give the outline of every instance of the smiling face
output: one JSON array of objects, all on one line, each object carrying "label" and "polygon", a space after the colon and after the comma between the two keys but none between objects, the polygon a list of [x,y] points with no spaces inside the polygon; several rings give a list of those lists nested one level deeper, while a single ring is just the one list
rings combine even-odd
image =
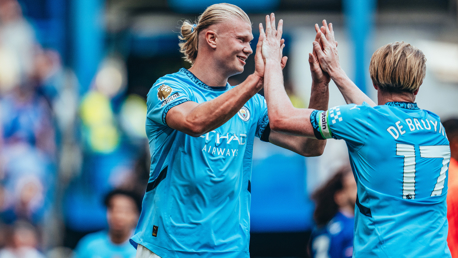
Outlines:
[{"label": "smiling face", "polygon": [[224,23],[218,24],[216,31],[216,46],[214,54],[217,64],[228,77],[237,74],[244,72],[244,67],[246,63],[246,59],[253,53],[250,43],[253,38],[251,24],[238,18],[227,18]]}]

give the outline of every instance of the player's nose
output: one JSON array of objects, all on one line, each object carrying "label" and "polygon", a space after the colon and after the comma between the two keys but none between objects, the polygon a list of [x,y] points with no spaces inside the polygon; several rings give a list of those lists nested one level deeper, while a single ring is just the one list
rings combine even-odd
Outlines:
[{"label": "player's nose", "polygon": [[243,50],[244,53],[248,56],[252,54],[253,52],[253,50],[250,44],[248,44]]}]

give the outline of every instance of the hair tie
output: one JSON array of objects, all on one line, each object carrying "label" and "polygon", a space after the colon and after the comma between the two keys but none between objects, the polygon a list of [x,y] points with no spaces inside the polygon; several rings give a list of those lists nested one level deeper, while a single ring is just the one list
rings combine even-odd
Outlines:
[{"label": "hair tie", "polygon": [[197,26],[197,24],[193,24],[192,27],[191,32],[194,32],[194,30]]}]

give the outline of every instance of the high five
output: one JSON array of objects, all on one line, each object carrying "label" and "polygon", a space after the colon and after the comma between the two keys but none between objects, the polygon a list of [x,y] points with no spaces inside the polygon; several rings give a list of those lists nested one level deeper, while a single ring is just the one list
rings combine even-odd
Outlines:
[{"label": "high five", "polygon": [[[349,105],[335,107],[328,110],[297,109],[292,106],[284,91],[281,67],[278,63],[283,49],[277,40],[281,37],[283,21],[280,21],[276,30],[274,15],[266,18],[266,29],[262,52],[266,64],[264,77],[265,91],[271,128],[277,131],[320,139],[332,138],[345,140],[349,151],[350,161],[358,187],[355,217],[354,257],[451,257],[446,239],[448,226],[446,215],[446,204],[448,165],[450,158],[449,144],[439,117],[430,111],[420,109],[414,102],[426,72],[426,59],[422,51],[405,42],[395,42],[381,47],[373,54],[369,68],[372,81],[378,95],[378,106],[371,100],[348,78],[340,67],[338,53],[332,25],[324,22],[322,27],[318,29],[312,52],[309,59],[312,69],[319,63],[323,76],[329,76],[336,84]],[[394,131],[389,128],[396,130],[398,137],[393,137]]]}]

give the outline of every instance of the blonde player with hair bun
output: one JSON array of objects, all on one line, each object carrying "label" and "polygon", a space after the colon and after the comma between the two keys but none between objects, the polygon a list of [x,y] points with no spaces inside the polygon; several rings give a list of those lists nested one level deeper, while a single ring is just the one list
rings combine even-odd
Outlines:
[{"label": "blonde player with hair bun", "polygon": [[[206,29],[210,26],[214,24],[222,23],[224,19],[230,19],[234,17],[238,18],[243,21],[247,23],[252,24],[247,14],[237,6],[229,4],[214,4],[206,9],[202,15],[200,15],[195,24],[191,24],[189,21],[185,21],[181,27],[181,36],[178,37],[185,42],[179,44],[180,48],[180,52],[184,54],[185,60],[192,64],[193,64],[197,56],[198,48],[198,38],[199,32]],[[285,58],[284,64],[286,64],[286,60]]]},{"label": "blonde player with hair bun", "polygon": [[[238,6],[227,4],[216,4],[207,8],[194,25],[185,21],[182,26],[180,48],[185,60],[193,64],[189,70],[182,68],[176,73],[166,75],[156,81],[148,93],[146,130],[150,145],[151,161],[150,177],[143,203],[142,211],[135,234],[130,241],[137,248],[137,257],[198,257],[218,258],[249,257],[252,151],[255,137],[291,150],[305,156],[321,155],[326,142],[299,136],[281,134],[270,129],[266,101],[257,92],[263,88],[264,62],[261,55],[262,37],[258,41],[255,59],[255,72],[238,86],[232,86],[227,83],[229,77],[243,72],[247,59],[253,52],[250,43],[253,38],[250,19]],[[315,108],[327,109],[329,77],[322,73],[317,62],[311,64],[313,81],[310,105]],[[279,57],[280,68],[285,66],[287,57]],[[284,46],[281,36],[277,43]]]}]

